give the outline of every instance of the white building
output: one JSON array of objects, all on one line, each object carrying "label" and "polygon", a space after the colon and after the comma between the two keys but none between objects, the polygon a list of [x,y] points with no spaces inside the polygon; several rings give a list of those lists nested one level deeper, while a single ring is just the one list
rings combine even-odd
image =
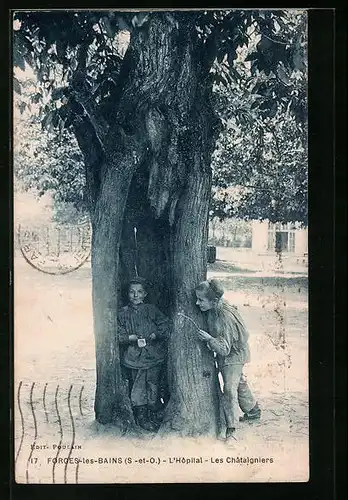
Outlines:
[{"label": "white building", "polygon": [[285,224],[279,223],[273,223],[266,221],[252,221],[252,250],[256,253],[260,254],[274,252],[276,248],[281,249],[281,251],[303,256],[308,253],[308,229],[301,227],[299,223],[289,223]]}]

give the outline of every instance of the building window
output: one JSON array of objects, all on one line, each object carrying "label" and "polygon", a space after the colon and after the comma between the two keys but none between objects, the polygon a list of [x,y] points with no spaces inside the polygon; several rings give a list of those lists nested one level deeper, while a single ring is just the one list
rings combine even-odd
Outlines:
[{"label": "building window", "polygon": [[268,222],[268,251],[276,251],[295,252],[295,232],[296,228],[295,224],[289,223],[275,223]]},{"label": "building window", "polygon": [[288,251],[291,252],[295,252],[295,231],[290,231],[289,234],[289,247]]},{"label": "building window", "polygon": [[283,251],[288,251],[288,247],[289,237],[288,238],[289,233],[286,231],[276,231],[275,234],[275,247],[276,251],[280,252]]}]

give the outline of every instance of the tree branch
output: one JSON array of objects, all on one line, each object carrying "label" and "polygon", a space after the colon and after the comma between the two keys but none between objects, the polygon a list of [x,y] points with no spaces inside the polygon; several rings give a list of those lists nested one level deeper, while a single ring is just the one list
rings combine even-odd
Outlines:
[{"label": "tree branch", "polygon": [[74,75],[72,81],[72,94],[75,99],[82,107],[94,129],[96,135],[103,150],[106,136],[109,127],[107,123],[100,113],[97,105],[85,79],[85,73],[77,70]]},{"label": "tree branch", "polygon": [[103,160],[103,155],[99,143],[96,139],[92,124],[90,122],[86,117],[76,116],[73,125],[75,136],[78,142],[81,152],[83,153],[86,172],[86,178],[88,197],[88,203],[90,211],[92,211],[95,205],[96,200],[98,196],[100,184],[100,177],[101,167]]},{"label": "tree branch", "polygon": [[88,52],[89,42],[86,42],[79,47],[77,54],[78,66],[74,73],[71,83],[71,94],[82,107],[85,113],[94,129],[97,138],[103,150],[104,148],[105,138],[109,128],[107,123],[101,114],[95,101],[92,93],[86,79],[86,68]]},{"label": "tree branch", "polygon": [[289,45],[289,42],[285,42],[278,40],[276,40],[267,35],[264,32],[263,33],[257,25],[256,29],[261,36],[263,36],[273,43],[276,44],[285,45]]},{"label": "tree branch", "polygon": [[89,43],[85,43],[81,44],[77,51],[77,56],[78,64],[77,71],[86,71],[86,66],[88,53]]}]

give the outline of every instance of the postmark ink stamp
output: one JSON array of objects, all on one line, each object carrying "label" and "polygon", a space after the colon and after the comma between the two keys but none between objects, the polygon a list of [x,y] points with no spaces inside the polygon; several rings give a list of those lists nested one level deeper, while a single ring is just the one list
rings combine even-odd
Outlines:
[{"label": "postmark ink stamp", "polygon": [[17,234],[18,245],[21,253],[25,261],[31,266],[37,270],[47,274],[56,275],[61,275],[70,273],[82,267],[90,257],[91,249],[91,228],[89,222],[85,222],[76,225],[70,224],[61,225],[53,224],[47,224],[39,226],[28,226],[18,225]]}]

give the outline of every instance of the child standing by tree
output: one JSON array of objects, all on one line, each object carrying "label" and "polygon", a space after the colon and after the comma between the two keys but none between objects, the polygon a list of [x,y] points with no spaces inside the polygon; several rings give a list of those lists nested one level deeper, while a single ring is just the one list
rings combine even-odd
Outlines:
[{"label": "child standing by tree", "polygon": [[[199,329],[197,333],[200,339],[206,342],[208,347],[216,353],[218,366],[222,376],[224,385],[222,398],[227,427],[226,432],[226,441],[233,442],[236,438],[236,430],[239,420],[249,421],[260,419],[261,411],[251,391],[243,374],[244,364],[249,361],[250,355],[248,341],[248,332],[244,323],[236,308],[222,299],[224,291],[219,282],[213,279],[200,283],[196,288],[196,304],[202,312],[206,313],[207,326],[208,332]],[[238,413],[239,406],[245,415],[238,420]]]},{"label": "child standing by tree", "polygon": [[121,363],[129,369],[131,381],[131,402],[138,424],[146,430],[153,431],[157,429],[159,422],[157,418],[158,413],[161,408],[160,395],[161,371],[166,358],[167,342],[170,331],[170,321],[158,308],[151,304],[144,303],[147,293],[146,282],[141,278],[136,278],[130,281],[128,291],[129,304],[121,309],[118,320],[119,341],[124,347]]}]

